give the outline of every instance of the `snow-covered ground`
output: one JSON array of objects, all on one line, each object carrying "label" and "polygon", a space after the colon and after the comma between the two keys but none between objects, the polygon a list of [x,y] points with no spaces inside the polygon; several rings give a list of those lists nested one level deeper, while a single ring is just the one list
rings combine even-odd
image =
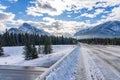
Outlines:
[{"label": "snow-covered ground", "polygon": [[0,65],[12,65],[27,66],[41,66],[48,67],[52,65],[53,64],[64,55],[67,53],[69,53],[76,47],[72,45],[53,45],[53,53],[48,55],[39,54],[39,58],[32,60],[24,60],[23,50],[23,46],[11,47],[5,47],[4,48],[3,47],[4,51],[5,56],[0,57]]}]

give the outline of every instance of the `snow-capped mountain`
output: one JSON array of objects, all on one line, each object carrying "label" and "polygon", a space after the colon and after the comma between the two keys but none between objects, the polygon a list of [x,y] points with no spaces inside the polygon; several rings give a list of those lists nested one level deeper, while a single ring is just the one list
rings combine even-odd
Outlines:
[{"label": "snow-capped mountain", "polygon": [[7,31],[10,33],[19,34],[20,33],[24,33],[33,34],[46,35],[51,35],[49,33],[41,29],[35,28],[37,27],[31,26],[31,25],[27,23],[23,23],[19,28],[12,28]]},{"label": "snow-capped mountain", "polygon": [[110,21],[96,26],[95,27],[82,30],[81,30],[76,33],[75,32],[75,36],[79,36],[81,38],[91,38],[95,37],[100,38],[111,37],[109,38],[116,37],[120,37],[120,21]]},{"label": "snow-capped mountain", "polygon": [[31,26],[31,25],[27,23],[23,23],[23,25],[19,27],[19,31],[20,30],[27,33],[32,34],[38,34],[45,35],[49,35],[49,33],[44,31],[45,30],[39,29],[35,28],[37,27]]},{"label": "snow-capped mountain", "polygon": [[94,27],[90,27],[88,28],[82,29],[74,34],[75,36],[79,36],[81,34],[85,33],[87,31],[92,29]]}]

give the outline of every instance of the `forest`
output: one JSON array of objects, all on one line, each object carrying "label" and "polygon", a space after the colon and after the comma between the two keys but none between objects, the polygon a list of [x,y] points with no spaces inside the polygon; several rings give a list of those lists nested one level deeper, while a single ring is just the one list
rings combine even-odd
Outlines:
[{"label": "forest", "polygon": [[26,42],[30,42],[32,44],[39,45],[43,45],[45,42],[45,38],[48,37],[51,39],[52,46],[53,45],[68,44],[75,44],[76,43],[76,39],[72,38],[68,38],[61,36],[48,36],[44,35],[30,34],[24,33],[26,34],[15,34],[11,33],[11,34],[7,32],[5,32],[5,33],[0,35],[0,41],[3,47],[4,46],[24,46]]},{"label": "forest", "polygon": [[78,41],[82,43],[93,44],[106,45],[120,45],[120,38],[92,38],[88,39],[79,39]]}]

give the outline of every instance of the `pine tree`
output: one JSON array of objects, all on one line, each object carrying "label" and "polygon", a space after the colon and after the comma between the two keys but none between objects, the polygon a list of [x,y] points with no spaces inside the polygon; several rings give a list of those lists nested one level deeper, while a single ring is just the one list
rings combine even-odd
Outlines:
[{"label": "pine tree", "polygon": [[9,39],[9,34],[7,30],[7,28],[5,34],[4,32],[2,39],[3,37],[3,42],[4,46],[10,46],[9,43],[10,42]]},{"label": "pine tree", "polygon": [[28,60],[38,58],[38,56],[36,48],[34,44],[31,45],[30,42],[27,41],[24,48],[24,52],[23,52],[25,56],[25,60]]},{"label": "pine tree", "polygon": [[44,53],[46,54],[50,54],[52,52],[51,41],[50,37],[46,37],[45,39],[44,46]]},{"label": "pine tree", "polygon": [[42,45],[39,45],[38,48],[37,52],[38,54],[42,54],[43,53],[43,49]]},{"label": "pine tree", "polygon": [[25,57],[25,60],[29,60],[32,59],[31,55],[32,57],[31,51],[32,53],[32,48],[29,42],[26,42],[24,49],[23,55],[24,53]]},{"label": "pine tree", "polygon": [[48,52],[51,53],[52,51],[52,44],[51,39],[52,38],[48,37],[48,46],[49,44],[48,48]]},{"label": "pine tree", "polygon": [[0,42],[0,56],[5,55],[3,53],[2,42]]},{"label": "pine tree", "polygon": [[33,43],[32,48],[32,57],[31,55],[32,59],[38,58],[38,54],[35,46]]}]

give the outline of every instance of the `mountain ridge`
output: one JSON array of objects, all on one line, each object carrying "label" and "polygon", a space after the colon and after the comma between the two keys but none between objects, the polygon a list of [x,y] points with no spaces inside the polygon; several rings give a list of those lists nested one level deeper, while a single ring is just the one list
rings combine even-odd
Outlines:
[{"label": "mountain ridge", "polygon": [[31,25],[27,23],[23,23],[19,28],[11,28],[7,31],[10,33],[17,34],[21,33],[19,34],[24,33],[32,34],[45,35],[50,35],[50,34],[42,29],[39,29],[34,26],[31,26]]},{"label": "mountain ridge", "polygon": [[107,38],[105,37],[109,38],[110,36],[110,38],[115,37],[120,37],[120,21],[110,21],[106,22],[102,24],[98,25],[94,27],[82,30],[79,31],[74,34],[74,36],[77,36],[83,38],[94,38],[92,37],[97,38]]}]

